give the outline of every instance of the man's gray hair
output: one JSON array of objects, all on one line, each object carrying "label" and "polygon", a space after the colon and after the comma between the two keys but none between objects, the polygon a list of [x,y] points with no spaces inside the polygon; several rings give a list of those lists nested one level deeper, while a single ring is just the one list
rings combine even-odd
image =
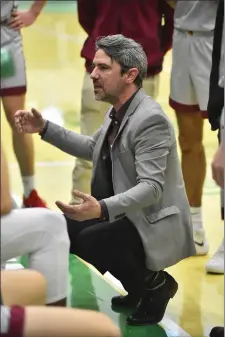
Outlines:
[{"label": "man's gray hair", "polygon": [[116,35],[111,35],[103,37],[99,37],[96,42],[96,51],[100,49],[104,50],[107,55],[111,57],[111,59],[117,62],[121,65],[121,73],[122,75],[132,68],[136,68],[140,71],[134,82],[138,87],[142,85],[143,79],[146,77],[148,64],[147,61],[147,57],[141,45],[133,40],[134,39],[127,38],[120,34]]}]

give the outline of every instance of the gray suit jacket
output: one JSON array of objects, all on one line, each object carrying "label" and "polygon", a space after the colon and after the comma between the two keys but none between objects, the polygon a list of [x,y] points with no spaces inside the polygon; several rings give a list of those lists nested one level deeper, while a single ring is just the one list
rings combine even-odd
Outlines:
[{"label": "gray suit jacket", "polygon": [[[189,256],[195,255],[195,246],[193,240],[191,217],[179,160],[174,130],[169,120],[159,105],[141,89],[133,99],[123,120],[118,134],[111,148],[112,164],[112,176],[115,195],[104,200],[109,212],[109,221],[113,222],[125,216],[129,218],[136,227],[141,237],[146,254],[146,266],[153,271],[166,268]],[[107,113],[102,127],[91,137],[82,135],[69,131],[50,122],[46,133],[43,139],[67,153],[93,162],[92,184],[95,184],[96,171],[101,169],[100,160],[102,146],[111,122],[109,115],[111,108]]]}]

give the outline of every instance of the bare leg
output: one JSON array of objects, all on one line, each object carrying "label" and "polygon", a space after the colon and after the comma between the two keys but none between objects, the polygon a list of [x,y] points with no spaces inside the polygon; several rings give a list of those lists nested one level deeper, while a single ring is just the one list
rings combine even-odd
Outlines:
[{"label": "bare leg", "polygon": [[24,333],[24,337],[63,337],[121,337],[119,330],[106,315],[98,312],[83,310],[79,310],[67,308],[31,307],[27,307],[25,312],[26,317]]},{"label": "bare leg", "polygon": [[20,169],[21,175],[22,177],[29,176],[34,176],[34,149],[32,135],[26,134],[20,134],[15,131],[14,126],[14,115],[17,110],[24,109],[25,98],[24,94],[19,96],[14,96],[2,97],[2,101],[5,113],[8,121],[12,129],[13,145],[14,150]]},{"label": "bare leg", "polygon": [[14,152],[16,156],[19,166],[23,184],[24,190],[24,196],[23,203],[25,207],[46,207],[46,203],[39,197],[36,191],[35,186],[34,149],[33,140],[32,135],[28,134],[20,134],[15,130],[14,125],[14,115],[17,110],[24,109],[25,95],[19,95],[17,96],[3,96],[2,99],[3,106],[6,114],[7,119],[11,127],[12,131],[12,136]]},{"label": "bare leg", "polygon": [[1,286],[2,294],[4,305],[19,305],[23,306],[30,305],[45,305],[46,301],[46,282],[44,278],[41,274],[36,271],[32,270],[21,270],[9,271],[1,271]]},{"label": "bare leg", "polygon": [[47,283],[47,288],[46,303],[53,305],[65,305],[65,299],[67,296],[69,252],[69,241],[65,219],[60,213],[51,211],[46,209],[34,208],[27,208],[29,209],[13,210],[7,215],[1,218],[1,263],[4,263],[8,260],[14,257],[28,255],[28,265],[30,269],[37,271],[43,275]]},{"label": "bare leg", "polygon": [[206,172],[206,161],[204,148],[203,143],[203,129],[204,121],[201,112],[186,113],[182,112],[177,112],[176,115],[178,124],[179,132],[179,142],[181,150],[182,156],[182,168],[185,184],[186,189],[190,207],[201,207],[202,201],[202,196],[204,183]]},{"label": "bare leg", "polygon": [[201,210],[203,189],[206,173],[206,160],[203,142],[203,131],[204,121],[201,112],[187,112],[177,111],[176,114],[179,131],[179,142],[181,150],[181,159],[183,175],[191,212],[194,234],[194,239],[197,251],[197,255],[204,255],[208,253],[209,248],[208,243],[205,237],[205,232],[203,227],[202,208]]}]

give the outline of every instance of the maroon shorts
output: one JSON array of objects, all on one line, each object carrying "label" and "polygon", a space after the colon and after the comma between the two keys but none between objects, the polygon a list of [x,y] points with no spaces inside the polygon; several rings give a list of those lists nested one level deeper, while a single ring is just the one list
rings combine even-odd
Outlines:
[{"label": "maroon shorts", "polygon": [[8,328],[6,332],[2,332],[1,335],[3,337],[23,337],[24,330],[25,314],[25,308],[20,306],[11,306],[10,308],[9,306],[10,312],[9,318],[8,316],[9,321],[7,322]]}]

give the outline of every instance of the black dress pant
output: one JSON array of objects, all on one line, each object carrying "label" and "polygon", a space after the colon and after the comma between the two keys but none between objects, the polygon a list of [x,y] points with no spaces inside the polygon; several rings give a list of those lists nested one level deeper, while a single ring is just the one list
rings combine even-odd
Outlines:
[{"label": "black dress pant", "polygon": [[124,218],[112,223],[106,222],[100,222],[97,220],[91,220],[80,222],[66,218],[69,236],[71,245],[69,251],[96,267],[97,270],[103,274],[108,271],[115,277],[120,280],[126,290],[133,293],[142,289],[144,279],[148,276],[150,272],[145,265],[145,254],[140,236],[134,225],[126,218]]}]

